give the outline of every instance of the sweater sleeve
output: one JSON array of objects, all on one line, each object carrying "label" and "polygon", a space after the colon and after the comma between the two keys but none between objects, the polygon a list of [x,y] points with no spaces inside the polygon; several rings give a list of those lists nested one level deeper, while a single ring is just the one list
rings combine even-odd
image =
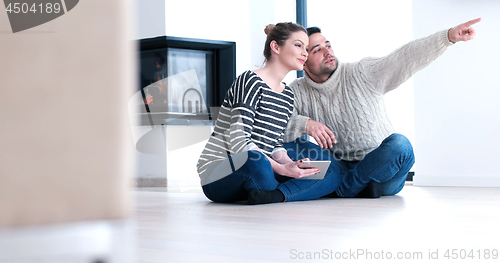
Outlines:
[{"label": "sweater sleeve", "polygon": [[427,66],[444,53],[449,46],[452,45],[447,36],[448,30],[443,30],[427,37],[414,40],[404,45],[390,54],[380,58],[373,58],[371,57],[363,59],[358,63],[360,70],[366,74],[368,81],[372,83],[373,87],[377,93],[384,94],[394,89],[407,80],[414,74]]},{"label": "sweater sleeve", "polygon": [[234,81],[232,89],[234,95],[233,98],[230,112],[229,137],[230,152],[237,153],[256,147],[251,138],[251,135],[253,128],[256,109],[260,99],[260,85],[255,78],[250,78],[248,74],[244,74]]},{"label": "sweater sleeve", "polygon": [[292,114],[287,125],[283,139],[284,142],[289,142],[293,141],[306,133],[306,127],[307,121],[311,118],[304,116],[302,99],[306,98],[301,94],[300,80],[296,80],[290,84],[290,86],[296,95],[294,102],[294,106]]},{"label": "sweater sleeve", "polygon": [[280,138],[279,138],[277,143],[271,154],[272,157],[276,152],[282,151],[286,152],[288,151],[284,148],[283,143],[284,133],[285,132],[281,133]]}]

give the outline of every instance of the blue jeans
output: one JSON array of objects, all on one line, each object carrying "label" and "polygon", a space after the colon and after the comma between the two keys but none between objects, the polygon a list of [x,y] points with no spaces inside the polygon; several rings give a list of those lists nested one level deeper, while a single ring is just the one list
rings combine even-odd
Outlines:
[{"label": "blue jeans", "polygon": [[[328,156],[331,161],[330,167],[332,172],[338,172],[329,176],[342,178],[339,187],[331,190],[336,192],[338,196],[345,197],[354,197],[367,186],[370,181],[381,182],[382,195],[394,195],[401,191],[404,186],[407,174],[415,162],[415,158],[411,144],[406,137],[400,134],[392,134],[383,141],[380,146],[365,156],[363,160],[359,161],[345,161],[333,155],[331,151],[327,150],[330,154]],[[324,160],[327,155],[322,151],[313,146],[314,144],[303,139],[297,139],[296,141],[284,144],[289,153],[297,153],[292,159],[297,158],[299,159],[308,157],[312,160]],[[319,159],[315,159],[315,155],[319,156]],[[328,183],[327,181],[323,182],[319,183]],[[332,188],[337,185],[331,185]]]},{"label": "blue jeans", "polygon": [[[204,175],[208,178],[204,181],[214,181],[201,186],[207,198],[215,202],[221,202],[225,203],[246,200],[250,190],[266,190],[268,191],[275,190],[279,184],[275,178],[276,175],[272,169],[271,164],[264,154],[258,151],[250,150],[233,155],[216,165],[215,164],[208,168]],[[215,181],[210,178],[216,178]]]},{"label": "blue jeans", "polygon": [[[249,191],[257,189],[270,191],[278,189],[282,192],[285,197],[285,201],[297,201],[310,200],[318,198],[333,192],[341,184],[338,167],[331,166],[328,170],[323,180],[313,180],[295,179],[277,174],[272,169],[270,162],[261,152],[252,150],[234,155],[220,163],[208,168],[205,173],[207,177],[219,178],[224,174],[228,174],[219,179],[202,186],[205,195],[211,200],[215,202],[232,202],[246,200]],[[314,160],[330,160],[332,154],[327,150],[321,149],[316,144],[306,145],[306,148],[311,147],[318,151],[323,152],[324,156],[315,156]],[[293,160],[294,150],[288,153]]]},{"label": "blue jeans", "polygon": [[353,197],[363,190],[370,181],[381,182],[381,195],[394,195],[400,192],[403,188],[409,171],[415,162],[415,159],[412,145],[406,137],[400,134],[395,133],[386,138],[381,145],[367,155],[360,162],[351,162],[341,161],[344,166],[348,171],[342,178],[342,182],[340,186],[336,191],[337,195],[344,197]]}]

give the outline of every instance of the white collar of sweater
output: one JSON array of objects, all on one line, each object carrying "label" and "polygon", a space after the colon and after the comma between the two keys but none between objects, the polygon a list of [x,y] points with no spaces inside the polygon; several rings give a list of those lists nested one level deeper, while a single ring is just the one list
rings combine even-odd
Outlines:
[{"label": "white collar of sweater", "polygon": [[342,65],[338,60],[339,59],[335,58],[337,62],[337,67],[336,69],[330,77],[325,82],[321,83],[317,83],[312,80],[305,70],[304,78],[308,84],[309,85],[317,90],[322,91],[326,91],[333,88],[337,82],[339,82],[340,73]]}]

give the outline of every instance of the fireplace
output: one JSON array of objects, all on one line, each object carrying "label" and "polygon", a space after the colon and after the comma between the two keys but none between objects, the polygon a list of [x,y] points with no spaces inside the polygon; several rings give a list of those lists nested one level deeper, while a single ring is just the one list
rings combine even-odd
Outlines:
[{"label": "fireplace", "polygon": [[139,40],[140,52],[140,89],[142,96],[142,100],[136,102],[140,109],[140,125],[211,125],[216,116],[225,96],[227,90],[234,80],[236,73],[236,48],[233,42],[173,37],[167,36]]}]

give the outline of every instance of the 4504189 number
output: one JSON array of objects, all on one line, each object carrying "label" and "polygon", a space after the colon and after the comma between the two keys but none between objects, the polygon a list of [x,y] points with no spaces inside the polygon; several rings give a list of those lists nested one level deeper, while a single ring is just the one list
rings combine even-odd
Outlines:
[{"label": "4504189 number", "polygon": [[6,11],[9,13],[17,13],[15,14],[23,13],[25,14],[30,12],[35,13],[58,13],[62,11],[61,9],[61,5],[58,3],[42,3],[38,4],[34,3],[31,6],[27,3],[11,3],[7,6]]},{"label": "4504189 number", "polygon": [[497,249],[447,249],[444,254],[444,258],[449,259],[498,259],[499,254]]}]

